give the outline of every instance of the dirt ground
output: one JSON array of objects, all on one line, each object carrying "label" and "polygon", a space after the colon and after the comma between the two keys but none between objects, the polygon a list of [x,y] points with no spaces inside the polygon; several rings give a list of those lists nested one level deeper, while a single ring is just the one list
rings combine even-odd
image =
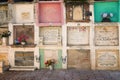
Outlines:
[{"label": "dirt ground", "polygon": [[96,70],[98,71],[86,70],[79,70],[75,69],[59,70],[55,70],[41,69],[42,70],[28,71],[7,71],[1,74],[0,75],[0,80],[120,80],[120,72],[118,71],[104,71]]}]

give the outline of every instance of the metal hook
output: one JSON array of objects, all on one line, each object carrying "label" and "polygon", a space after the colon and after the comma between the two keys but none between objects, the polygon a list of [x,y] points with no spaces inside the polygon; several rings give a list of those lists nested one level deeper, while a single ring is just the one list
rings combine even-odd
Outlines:
[{"label": "metal hook", "polygon": [[61,57],[62,63],[65,64],[67,60],[67,56],[63,57],[62,55]]}]

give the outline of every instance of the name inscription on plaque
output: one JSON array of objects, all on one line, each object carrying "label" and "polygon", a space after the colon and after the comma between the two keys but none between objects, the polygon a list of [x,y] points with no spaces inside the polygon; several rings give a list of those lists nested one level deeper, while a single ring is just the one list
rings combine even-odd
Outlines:
[{"label": "name inscription on plaque", "polygon": [[68,45],[88,45],[89,43],[89,27],[87,26],[78,26],[76,27],[69,27],[67,28],[68,34],[67,32],[68,36]]},{"label": "name inscription on plaque", "polygon": [[43,37],[43,42],[45,45],[50,44],[57,44],[58,42],[58,36],[61,36],[60,28],[54,27],[42,27],[40,30],[40,36]]},{"label": "name inscription on plaque", "polygon": [[102,46],[100,45],[105,46],[110,46],[108,45],[113,46],[117,46],[118,44],[118,39],[119,41],[118,36],[118,26],[96,26],[95,29],[95,44],[99,46]]},{"label": "name inscription on plaque", "polygon": [[109,68],[117,68],[118,66],[118,50],[97,50],[97,67],[101,67],[106,68],[106,67]]}]

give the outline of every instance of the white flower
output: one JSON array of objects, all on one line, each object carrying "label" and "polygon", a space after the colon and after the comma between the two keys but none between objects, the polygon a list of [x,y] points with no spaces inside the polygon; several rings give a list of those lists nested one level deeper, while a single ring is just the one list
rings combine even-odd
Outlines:
[{"label": "white flower", "polygon": [[109,17],[113,17],[113,13],[108,14],[111,16]]},{"label": "white flower", "polygon": [[107,13],[103,13],[102,16],[104,18],[108,16],[108,14]]}]

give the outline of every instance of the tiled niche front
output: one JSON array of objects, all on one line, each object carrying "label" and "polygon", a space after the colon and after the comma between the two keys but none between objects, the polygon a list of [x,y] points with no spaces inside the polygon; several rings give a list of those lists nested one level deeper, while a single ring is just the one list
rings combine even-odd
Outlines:
[{"label": "tiled niche front", "polygon": [[68,68],[73,68],[82,69],[80,70],[85,69],[91,69],[91,65],[90,56],[90,50],[85,49],[87,50],[83,49],[85,50],[79,49],[71,49],[67,50],[67,59],[68,63],[67,64]]},{"label": "tiled niche front", "polygon": [[119,44],[119,32],[118,29],[119,31],[117,24],[116,26],[112,26],[108,25],[109,26],[105,25],[107,26],[95,26],[95,45],[98,46],[118,46]]},{"label": "tiled niche front", "polygon": [[[14,32],[12,33],[14,34],[13,41],[15,45],[15,40],[18,39],[16,40],[22,41],[23,38],[24,39],[25,38],[28,46],[29,45],[34,45],[34,26],[32,25],[14,25],[13,28]],[[20,40],[20,39],[21,39],[21,40]]]},{"label": "tiled niche front", "polygon": [[107,69],[108,71],[108,69],[113,70],[119,69],[119,50],[111,49],[107,49],[109,50],[105,49],[107,50],[103,49],[101,50],[96,50],[96,68],[99,69],[103,70]]},{"label": "tiled niche front", "polygon": [[38,25],[43,26],[51,26],[56,25],[54,26],[59,26],[63,24],[63,3],[56,1],[51,2],[53,1],[50,2],[50,1],[45,2],[47,1],[41,1],[43,2],[39,2],[37,6],[37,12],[38,16],[37,14],[38,18],[37,20],[38,22],[37,21]]},{"label": "tiled niche front", "polygon": [[57,26],[51,26],[53,27],[46,26],[48,27],[42,27],[38,28],[40,29],[40,34],[39,32],[40,36],[39,35],[40,39],[40,44],[43,45],[61,45],[62,41],[61,40],[62,34],[61,27],[59,26],[55,27]]},{"label": "tiled niche front", "polygon": [[[95,2],[94,5],[94,16],[95,22],[104,22],[102,17],[104,13],[110,15],[110,13],[112,13],[112,17],[110,17],[110,22],[118,22],[119,18],[118,16],[119,14],[119,3],[117,2]],[[102,6],[101,7],[101,5],[102,5]]]},{"label": "tiled niche front", "polygon": [[61,69],[62,67],[62,59],[61,61],[62,57],[62,50],[60,49],[40,49],[40,54],[41,58],[40,65],[41,68],[46,68],[44,63],[48,60],[53,59],[55,60],[55,69],[58,68],[56,69]]},{"label": "tiled niche front", "polygon": [[33,23],[34,21],[34,4],[29,4],[25,3],[27,4],[15,4],[11,6],[13,6],[12,11],[13,18],[12,19],[13,23],[18,23],[16,24],[23,23]]},{"label": "tiled niche front", "polygon": [[88,22],[90,20],[89,17],[89,16],[93,15],[89,12],[89,3],[86,2],[86,3],[79,2],[79,1],[75,3],[74,1],[72,2],[73,1],[69,2],[66,2],[65,6],[66,4],[66,21],[69,22],[79,22],[77,21],[82,22]]},{"label": "tiled niche front", "polygon": [[8,22],[8,15],[9,17],[8,12],[8,5],[6,4],[0,4],[0,25],[7,24]]},{"label": "tiled niche front", "polygon": [[15,66],[34,66],[34,52],[30,51],[32,52],[28,51],[27,52],[21,51],[16,51],[15,54]]}]

